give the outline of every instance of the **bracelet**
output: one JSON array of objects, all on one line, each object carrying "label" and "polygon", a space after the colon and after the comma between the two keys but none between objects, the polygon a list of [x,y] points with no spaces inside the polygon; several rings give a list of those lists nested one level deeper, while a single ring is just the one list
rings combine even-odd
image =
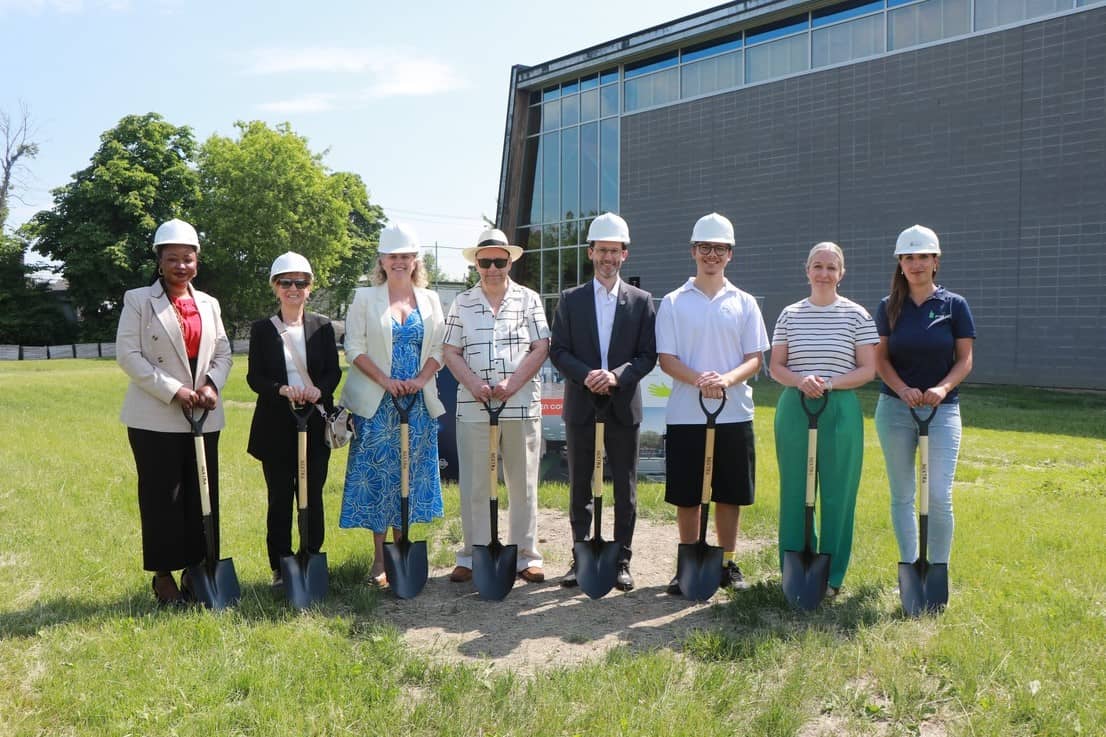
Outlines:
[{"label": "bracelet", "polygon": [[826,384],[825,391],[832,391],[833,389],[833,383],[831,378],[826,380]]}]

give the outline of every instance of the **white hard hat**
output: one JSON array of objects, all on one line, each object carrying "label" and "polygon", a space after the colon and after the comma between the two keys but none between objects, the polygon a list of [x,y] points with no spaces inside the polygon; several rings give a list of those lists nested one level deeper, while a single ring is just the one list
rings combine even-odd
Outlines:
[{"label": "white hard hat", "polygon": [[940,255],[941,251],[938,237],[934,231],[924,226],[916,224],[902,231],[897,239],[894,254],[896,256],[908,254],[933,254]]},{"label": "white hard hat", "polygon": [[384,228],[380,234],[378,249],[378,255],[411,253],[418,254],[420,250],[417,235],[411,227],[400,223],[393,223]]},{"label": "white hard hat", "polygon": [[613,213],[607,212],[596,218],[589,227],[586,239],[590,244],[599,241],[605,241],[620,242],[624,244],[630,243],[629,227],[624,219]]},{"label": "white hard hat", "polygon": [[195,248],[198,254],[201,248],[196,230],[192,225],[182,220],[175,218],[161,224],[156,230],[153,245],[153,249],[156,254],[160,246],[167,245],[186,245]]},{"label": "white hard hat", "polygon": [[313,278],[313,272],[309,262],[303,255],[289,251],[276,258],[272,264],[270,271],[270,282],[281,274],[292,273],[305,273]]},{"label": "white hard hat", "polygon": [[724,243],[733,246],[735,242],[734,230],[731,222],[723,216],[717,213],[711,213],[700,218],[693,227],[690,243]]},{"label": "white hard hat", "polygon": [[488,228],[481,232],[477,240],[477,245],[462,250],[462,256],[471,263],[475,265],[478,252],[485,248],[499,248],[507,251],[512,263],[523,255],[523,249],[519,246],[510,244],[505,234],[500,229]]}]

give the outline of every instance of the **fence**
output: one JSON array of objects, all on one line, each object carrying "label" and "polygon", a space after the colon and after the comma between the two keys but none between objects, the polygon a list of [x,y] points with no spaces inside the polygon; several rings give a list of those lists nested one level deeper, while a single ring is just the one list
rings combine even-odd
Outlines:
[{"label": "fence", "polygon": [[[83,358],[116,358],[116,343],[92,343],[66,344],[47,346],[0,345],[0,361],[21,360],[37,360]],[[230,340],[233,353],[242,354],[248,352],[249,344],[248,338]]]}]

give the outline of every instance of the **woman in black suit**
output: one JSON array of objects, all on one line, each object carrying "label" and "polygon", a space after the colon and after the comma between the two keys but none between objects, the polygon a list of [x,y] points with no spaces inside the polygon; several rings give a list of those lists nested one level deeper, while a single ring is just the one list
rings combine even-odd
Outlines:
[{"label": "woman in black suit", "polygon": [[[288,404],[321,404],[330,412],[333,408],[333,396],[341,377],[333,326],[327,317],[304,311],[314,275],[305,256],[288,251],[276,259],[271,267],[270,282],[281,306],[276,315],[280,330],[270,317],[252,323],[248,364],[247,383],[258,395],[248,443],[248,453],[261,461],[268,491],[267,550],[274,588],[282,586],[279,562],[281,557],[292,555],[292,512],[296,505],[297,461],[297,426]],[[322,492],[327,477],[330,449],[325,443],[323,417],[317,412],[311,414],[308,425],[307,461],[309,529],[307,551],[318,554],[323,543],[324,529]],[[304,365],[309,377],[301,376],[296,364]],[[298,362],[292,355],[293,349],[298,354]]]}]

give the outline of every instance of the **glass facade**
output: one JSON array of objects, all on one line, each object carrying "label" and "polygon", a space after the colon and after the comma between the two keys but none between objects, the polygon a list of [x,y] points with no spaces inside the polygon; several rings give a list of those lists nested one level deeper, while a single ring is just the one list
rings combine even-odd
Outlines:
[{"label": "glass facade", "polygon": [[848,0],[762,25],[754,25],[712,38],[529,91],[522,188],[519,194],[517,240],[529,253],[515,277],[543,294],[550,314],[560,291],[592,277],[584,240],[591,219],[605,211],[619,212],[620,115],[829,66],[1026,21],[1075,8],[1106,4],[1106,0]]}]

